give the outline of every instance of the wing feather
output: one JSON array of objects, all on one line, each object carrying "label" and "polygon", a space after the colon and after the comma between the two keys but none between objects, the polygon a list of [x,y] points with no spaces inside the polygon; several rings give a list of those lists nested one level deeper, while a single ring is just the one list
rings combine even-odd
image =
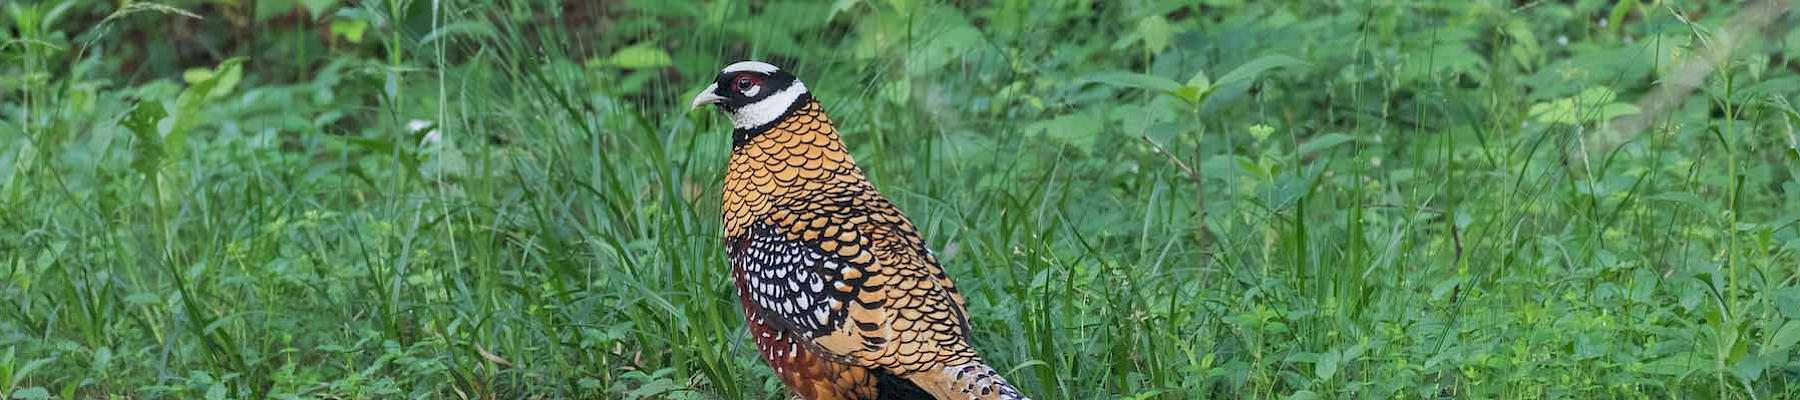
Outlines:
[{"label": "wing feather", "polygon": [[747,293],[741,293],[757,315],[774,327],[806,339],[817,352],[861,366],[881,368],[902,375],[975,357],[966,340],[969,330],[963,299],[911,224],[902,214],[864,182],[850,190],[827,192],[815,201],[797,203],[799,207],[785,207],[791,217],[781,221],[761,221],[752,225],[731,258],[735,268],[742,269]]}]

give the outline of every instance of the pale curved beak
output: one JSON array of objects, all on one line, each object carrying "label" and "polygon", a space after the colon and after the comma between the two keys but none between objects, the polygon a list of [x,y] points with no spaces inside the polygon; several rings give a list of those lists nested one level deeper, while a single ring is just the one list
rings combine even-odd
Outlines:
[{"label": "pale curved beak", "polygon": [[690,110],[697,108],[703,105],[723,103],[725,97],[714,94],[717,89],[717,84],[715,83],[708,86],[693,99],[690,105]]}]

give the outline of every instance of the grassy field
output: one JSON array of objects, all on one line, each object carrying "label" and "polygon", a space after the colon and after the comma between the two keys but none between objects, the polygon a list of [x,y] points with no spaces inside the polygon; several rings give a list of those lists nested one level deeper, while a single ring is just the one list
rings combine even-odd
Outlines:
[{"label": "grassy field", "polygon": [[729,280],[720,240],[719,187],[729,147],[728,120],[685,103],[729,61],[767,59],[799,75],[824,103],[872,180],[918,223],[967,297],[978,346],[1015,383],[1038,399],[1345,398],[1800,398],[1800,150],[1800,16],[1781,1],[1054,1],[1001,0],[960,5],[911,0],[810,2],[297,0],[215,1],[6,0],[0,9],[0,398],[460,398],[785,399],[785,391],[754,355]]}]

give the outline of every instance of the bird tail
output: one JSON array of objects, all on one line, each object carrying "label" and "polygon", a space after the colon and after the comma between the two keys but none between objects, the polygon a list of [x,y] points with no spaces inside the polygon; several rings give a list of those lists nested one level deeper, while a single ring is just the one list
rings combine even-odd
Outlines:
[{"label": "bird tail", "polygon": [[938,370],[928,370],[915,373],[906,377],[938,399],[949,400],[1030,400],[998,374],[996,370],[979,359],[975,359],[967,363]]}]

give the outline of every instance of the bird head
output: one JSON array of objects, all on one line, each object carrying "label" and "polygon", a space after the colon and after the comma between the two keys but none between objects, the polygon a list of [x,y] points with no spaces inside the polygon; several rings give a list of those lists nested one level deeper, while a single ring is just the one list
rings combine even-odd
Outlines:
[{"label": "bird head", "polygon": [[699,93],[691,102],[691,109],[709,104],[715,105],[731,119],[736,129],[747,131],[757,130],[774,122],[792,110],[808,93],[806,86],[792,75],[771,64],[758,61],[742,61],[725,66],[719,73],[712,84]]}]

